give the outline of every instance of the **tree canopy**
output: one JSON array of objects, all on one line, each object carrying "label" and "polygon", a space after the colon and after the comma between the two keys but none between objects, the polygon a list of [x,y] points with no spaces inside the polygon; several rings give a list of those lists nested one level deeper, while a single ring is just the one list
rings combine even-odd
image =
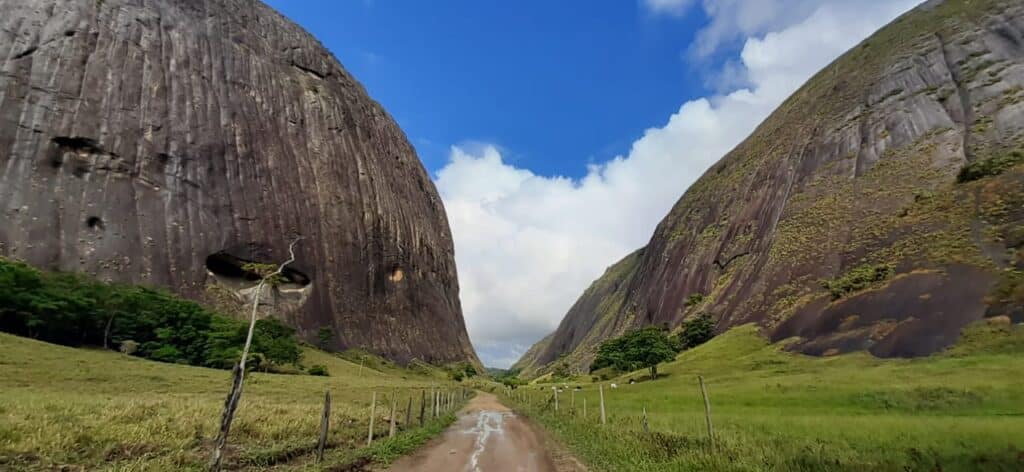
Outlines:
[{"label": "tree canopy", "polygon": [[[247,324],[219,315],[192,301],[183,299],[162,290],[137,286],[103,283],[79,274],[40,271],[24,263],[0,258],[0,331],[70,346],[101,346],[114,349],[129,341],[133,348],[122,350],[137,356],[159,361],[230,369],[237,362],[247,333]],[[301,351],[293,329],[272,318],[257,321],[252,347],[263,363],[296,364],[300,361]]]},{"label": "tree canopy", "polygon": [[605,341],[599,347],[597,356],[591,367],[591,371],[606,367],[612,367],[620,371],[629,371],[641,368],[649,368],[652,380],[657,377],[657,365],[662,362],[673,360],[676,354],[675,343],[670,339],[666,330],[656,327],[645,327],[628,332],[619,337]]}]

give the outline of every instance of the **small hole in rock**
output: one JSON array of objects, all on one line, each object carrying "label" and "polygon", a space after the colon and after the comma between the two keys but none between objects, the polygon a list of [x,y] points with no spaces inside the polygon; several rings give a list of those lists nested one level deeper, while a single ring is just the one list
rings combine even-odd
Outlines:
[{"label": "small hole in rock", "polygon": [[87,218],[86,223],[89,228],[98,229],[104,229],[104,224],[101,218],[95,216],[91,216]]},{"label": "small hole in rock", "polygon": [[392,282],[398,282],[404,279],[404,273],[401,267],[397,265],[393,267],[388,279]]}]

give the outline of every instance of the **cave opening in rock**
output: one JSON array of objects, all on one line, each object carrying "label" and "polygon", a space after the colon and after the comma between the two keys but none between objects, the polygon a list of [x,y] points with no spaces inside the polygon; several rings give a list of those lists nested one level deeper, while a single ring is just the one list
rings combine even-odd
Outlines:
[{"label": "cave opening in rock", "polygon": [[[220,251],[207,257],[205,263],[207,269],[216,276],[228,279],[248,281],[252,283],[258,283],[261,278],[258,273],[245,267],[247,264],[260,262],[237,257],[225,251]],[[292,284],[304,287],[311,283],[311,277],[291,267],[287,267],[281,272],[286,284]]]},{"label": "cave opening in rock", "polygon": [[100,230],[104,229],[104,224],[101,218],[97,216],[89,216],[86,221],[87,226],[92,229],[100,229]]}]

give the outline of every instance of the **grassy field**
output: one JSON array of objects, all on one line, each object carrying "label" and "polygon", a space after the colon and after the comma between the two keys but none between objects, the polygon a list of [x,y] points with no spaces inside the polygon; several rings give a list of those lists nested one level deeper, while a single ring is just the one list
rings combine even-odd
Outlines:
[{"label": "grassy field", "polygon": [[[614,379],[619,388],[603,387],[610,424],[599,426],[597,385],[582,383],[572,409],[570,389],[559,395],[560,413],[552,412],[550,385],[524,387],[508,401],[546,426],[595,470],[665,471],[670,470],[751,471],[889,471],[1024,470],[1024,327],[978,325],[969,329],[955,348],[925,359],[879,359],[860,353],[818,359],[782,351],[780,346],[767,344],[752,325],[736,328],[662,366],[663,378],[628,385],[628,378],[642,379],[642,371]],[[711,400],[716,442],[713,451],[708,442],[698,375],[704,376]],[[642,410],[647,409],[650,433],[641,431]],[[587,416],[583,418],[582,403],[586,398]],[[517,400],[525,391],[528,401]]]},{"label": "grassy field", "polygon": [[[0,470],[87,470],[204,470],[231,376],[228,371],[153,362],[108,351],[76,349],[0,334]],[[350,465],[385,463],[410,450],[441,430],[455,418],[449,415],[402,432],[392,440],[381,440],[366,448],[371,392],[376,391],[378,399],[376,435],[387,437],[388,413],[381,405],[389,403],[392,392],[397,392],[402,420],[409,396],[414,397],[414,417],[418,417],[421,391],[435,385],[456,388],[445,380],[444,371],[423,366],[406,369],[369,357],[365,366],[307,347],[302,363],[326,365],[330,377],[254,373],[248,377],[229,441],[229,465],[236,469],[274,468],[282,470],[343,470]],[[312,450],[316,443],[324,393],[329,388],[333,398],[330,441],[323,465],[312,464]]]}]

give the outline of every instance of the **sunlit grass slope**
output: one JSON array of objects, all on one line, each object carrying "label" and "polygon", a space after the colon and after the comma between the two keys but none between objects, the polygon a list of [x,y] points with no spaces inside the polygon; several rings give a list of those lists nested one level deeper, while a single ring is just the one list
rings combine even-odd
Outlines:
[{"label": "sunlit grass slope", "polygon": [[[73,470],[203,470],[229,384],[229,371],[153,362],[108,351],[73,349],[0,333],[0,470],[50,470],[66,464]],[[389,460],[439,431],[448,418],[405,432],[393,441],[381,441],[370,449],[359,449],[365,444],[372,391],[378,392],[377,436],[387,436],[386,405],[392,392],[398,392],[402,422],[409,395],[414,397],[414,415],[417,419],[421,390],[435,385],[453,387],[440,379],[441,374],[423,366],[408,370],[368,356],[364,366],[325,352],[306,348],[302,363],[326,365],[330,377],[253,373],[248,377],[230,438],[229,464],[241,468],[317,469],[312,465],[310,452],[316,441],[325,390],[330,389],[333,399],[330,448],[323,467],[370,460]]]},{"label": "sunlit grass slope", "polygon": [[[780,345],[769,345],[751,325],[733,329],[706,344],[681,354],[674,362],[662,365],[663,378],[628,385],[629,378],[643,379],[643,371],[617,378],[618,389],[604,388],[610,424],[598,426],[598,386],[585,383],[575,397],[575,414],[571,414],[569,390],[560,395],[560,413],[556,416],[544,401],[551,396],[550,386],[527,386],[532,402],[515,402],[552,430],[596,470],[772,470],[783,471],[1024,470],[1024,329],[1020,327],[983,325],[970,328],[957,345],[944,353],[921,359],[878,359],[862,353],[820,358],[785,352]],[[698,375],[703,376],[708,387],[717,442],[714,452],[709,448]],[[641,416],[646,407],[651,433],[642,433]],[[584,397],[588,408],[586,419],[581,412]]]}]

